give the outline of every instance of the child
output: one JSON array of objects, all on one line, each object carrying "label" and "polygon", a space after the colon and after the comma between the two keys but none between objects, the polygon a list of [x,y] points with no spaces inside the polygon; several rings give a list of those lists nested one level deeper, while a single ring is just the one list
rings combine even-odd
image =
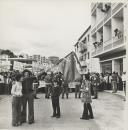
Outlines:
[{"label": "child", "polygon": [[12,98],[12,124],[13,126],[17,126],[21,125],[21,104],[22,90],[21,75],[19,74],[17,74],[15,78],[16,81],[15,82],[12,86],[11,93],[13,97]]},{"label": "child", "polygon": [[91,90],[90,85],[89,76],[87,73],[85,76],[85,79],[83,79],[82,86],[82,101],[84,104],[84,108],[82,117],[80,119],[88,120],[90,118],[91,119],[95,118],[93,116],[92,108],[90,103],[92,102],[91,97]]},{"label": "child", "polygon": [[61,87],[59,86],[57,81],[55,80],[54,79],[54,84],[53,84],[51,96],[52,102],[53,111],[53,115],[51,117],[61,118],[60,117],[60,108],[59,101],[59,97],[61,93]]}]

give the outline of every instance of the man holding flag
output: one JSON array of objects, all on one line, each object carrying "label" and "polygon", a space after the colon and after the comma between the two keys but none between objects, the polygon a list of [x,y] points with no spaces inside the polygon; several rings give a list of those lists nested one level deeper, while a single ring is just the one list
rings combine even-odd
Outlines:
[{"label": "man holding flag", "polygon": [[59,64],[58,66],[60,70],[63,74],[64,80],[69,83],[70,82],[72,82],[77,79],[80,79],[81,77],[80,73],[78,72],[77,65],[78,64],[80,68],[81,68],[80,64],[75,53],[73,52],[72,52],[66,56]]}]

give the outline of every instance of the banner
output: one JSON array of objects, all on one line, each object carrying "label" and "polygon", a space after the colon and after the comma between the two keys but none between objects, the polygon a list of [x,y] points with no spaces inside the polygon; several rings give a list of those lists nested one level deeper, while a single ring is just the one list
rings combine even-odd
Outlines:
[{"label": "banner", "polygon": [[79,73],[77,68],[76,65],[77,67],[77,62],[75,58],[75,54],[76,53],[72,52],[67,56],[60,62],[58,66],[59,66],[60,71],[63,73],[64,79],[64,80],[68,82],[72,82],[77,79],[80,79],[81,77],[80,73]]}]

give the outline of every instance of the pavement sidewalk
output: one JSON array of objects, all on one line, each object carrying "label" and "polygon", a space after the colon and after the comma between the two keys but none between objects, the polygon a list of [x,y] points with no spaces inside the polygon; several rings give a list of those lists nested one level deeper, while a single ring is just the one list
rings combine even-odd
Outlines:
[{"label": "pavement sidewalk", "polygon": [[61,118],[59,119],[49,117],[52,115],[52,107],[51,100],[49,99],[45,99],[45,95],[43,94],[38,94],[39,99],[35,100],[34,102],[34,106],[35,112],[34,110],[35,119],[35,123],[31,125],[27,123],[22,124],[22,126],[18,127],[15,128],[11,126],[12,115],[11,110],[11,96],[9,95],[0,95],[0,97],[4,96],[3,97],[2,101],[0,101],[0,129],[6,129],[31,130],[35,130],[39,129],[44,130],[91,130],[119,130],[123,130],[123,126],[124,118],[123,120],[124,103],[126,102],[123,102],[120,96],[117,96],[111,93],[102,91],[104,92],[99,92],[99,96],[97,100],[94,99],[92,102],[92,107],[94,115],[94,119],[85,121],[86,120],[80,120],[83,110],[83,105],[80,99],[75,99],[75,94],[70,92],[69,99],[61,99],[60,97]]},{"label": "pavement sidewalk", "polygon": [[120,96],[124,98],[125,96],[124,91],[119,91],[119,89],[116,93],[112,93],[112,90],[104,90],[104,92],[111,93],[115,95]]},{"label": "pavement sidewalk", "polygon": [[5,94],[3,95],[4,94],[0,95],[0,101],[6,101],[4,100],[9,99],[10,96],[11,98],[11,95],[7,95]]}]

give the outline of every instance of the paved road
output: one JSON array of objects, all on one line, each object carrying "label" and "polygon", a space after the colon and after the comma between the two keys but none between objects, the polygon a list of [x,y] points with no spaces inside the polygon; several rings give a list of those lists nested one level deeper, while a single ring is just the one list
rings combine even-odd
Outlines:
[{"label": "paved road", "polygon": [[44,98],[44,94],[38,94],[38,97],[40,97],[40,99],[35,100],[35,123],[31,125],[30,125],[26,123],[19,127],[15,128],[11,126],[11,96],[4,96],[4,97],[0,102],[0,129],[36,129],[42,129],[47,130],[45,129],[52,130],[76,130],[74,129],[83,130],[103,130],[107,128],[111,130],[123,130],[123,120],[124,102],[120,96],[114,95],[110,93],[103,92],[99,92],[99,99],[95,100],[94,98],[92,105],[95,119],[91,120],[80,120],[81,114],[82,116],[83,105],[80,100],[81,99],[75,99],[74,97],[74,93],[70,94],[70,95],[69,99],[62,99],[60,100],[61,112],[62,117],[59,119],[49,117],[52,115],[52,110],[51,101],[50,99],[46,99]]}]

